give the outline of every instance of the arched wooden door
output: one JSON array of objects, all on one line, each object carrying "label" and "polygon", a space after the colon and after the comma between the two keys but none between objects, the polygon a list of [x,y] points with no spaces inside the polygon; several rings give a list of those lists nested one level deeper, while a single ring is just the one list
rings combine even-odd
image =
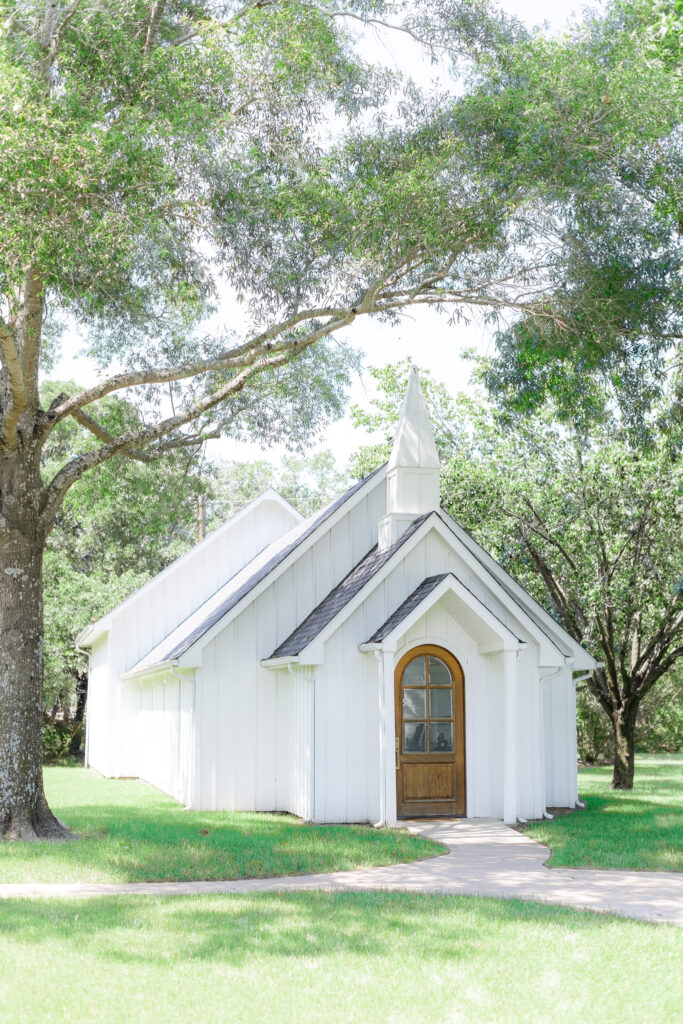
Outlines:
[{"label": "arched wooden door", "polygon": [[462,816],[466,814],[465,791],[465,755],[464,680],[461,666],[452,654],[439,646],[423,645],[408,652],[398,663],[395,674],[397,811],[398,817],[429,816]]}]

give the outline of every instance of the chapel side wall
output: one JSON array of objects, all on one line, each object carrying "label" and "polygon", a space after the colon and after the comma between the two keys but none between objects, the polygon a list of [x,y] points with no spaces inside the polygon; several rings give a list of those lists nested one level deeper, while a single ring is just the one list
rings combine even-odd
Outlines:
[{"label": "chapel side wall", "polygon": [[191,803],[194,777],[194,722],[195,688],[194,672],[181,678],[168,674],[129,682],[125,685],[136,694],[137,711],[134,734],[137,751],[137,776],[184,804]]},{"label": "chapel side wall", "polygon": [[135,664],[156,644],[221,586],[262,548],[296,524],[296,517],[276,501],[264,500],[233,524],[218,530],[144,588],[138,596],[113,616],[109,637],[110,666],[109,721],[108,725],[109,741],[108,774],[119,776],[138,776],[140,772],[137,762],[139,747],[136,740],[135,723],[138,714],[139,692],[119,677]]},{"label": "chapel side wall", "polygon": [[263,500],[233,523],[220,528],[153,580],[128,604],[114,615],[112,623],[112,648],[115,658],[114,671],[120,674],[134,665],[181,622],[222,586],[264,547],[296,525],[296,516],[275,501]]},{"label": "chapel side wall", "polygon": [[90,651],[88,685],[88,697],[86,723],[86,767],[92,767],[105,776],[112,776],[112,752],[110,748],[116,729],[111,728],[113,715],[116,710],[113,699],[111,680],[109,650],[109,636],[105,634],[96,641]]},{"label": "chapel side wall", "polygon": [[[268,656],[377,542],[377,523],[385,504],[384,481],[380,480],[348,513],[327,530],[203,649],[201,692],[198,698],[199,802],[204,809],[279,810],[308,814],[307,799],[309,780],[302,781],[304,749],[308,742],[307,729],[301,722],[293,733],[297,699],[297,680],[289,674],[262,667],[260,661]],[[317,686],[316,681],[316,714],[320,715]],[[317,757],[322,741],[315,742]]]},{"label": "chapel side wall", "polygon": [[546,807],[574,807],[576,803],[577,788],[576,717],[575,688],[570,665],[542,681],[544,728]]}]

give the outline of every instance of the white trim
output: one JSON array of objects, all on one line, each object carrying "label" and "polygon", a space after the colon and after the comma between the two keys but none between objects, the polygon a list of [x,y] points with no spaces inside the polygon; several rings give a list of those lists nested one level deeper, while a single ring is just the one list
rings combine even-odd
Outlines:
[{"label": "white trim", "polygon": [[[472,570],[482,576],[482,568],[487,577],[484,581],[505,607],[509,607],[511,599],[498,582],[481,564],[472,565],[472,555],[453,532],[443,521],[439,513],[433,512],[413,533],[333,618],[310,643],[299,652],[299,660],[319,664],[323,661],[323,648],[326,641],[367,598],[394,568],[397,562],[405,558],[426,535],[431,530],[435,530],[465,561]],[[547,665],[562,664],[566,656],[538,625],[524,608],[514,602],[513,613],[539,645],[541,654],[540,664]]]},{"label": "white trim", "polygon": [[152,677],[172,671],[179,667],[177,659],[163,661],[152,666],[139,669],[133,668],[122,673],[120,673],[118,679],[126,681],[147,676]]},{"label": "white trim", "polygon": [[449,592],[453,593],[465,603],[479,619],[487,625],[490,630],[498,636],[500,642],[495,642],[477,645],[477,652],[481,655],[498,653],[502,650],[516,651],[528,647],[527,643],[517,637],[465,586],[451,573],[448,573],[445,579],[432,589],[408,615],[381,641],[377,644],[361,644],[359,650],[374,649],[378,646],[387,650],[396,651],[400,639],[433,607]]},{"label": "white trim", "polygon": [[86,642],[93,642],[102,633],[110,630],[112,617],[123,610],[184,563],[190,560],[208,543],[213,541],[251,512],[256,506],[268,501],[274,501],[295,517],[295,523],[288,529],[292,529],[304,521],[302,514],[296,509],[270,485],[266,490],[251,501],[215,530],[211,531],[203,540],[195,544],[187,551],[154,576],[104,616],[84,628],[76,639],[76,645],[81,646]]},{"label": "white trim", "polygon": [[[593,668],[597,667],[597,661],[557,622],[545,610],[537,601],[500,566],[448,513],[441,509],[439,514],[444,518],[460,542],[497,583],[502,586],[501,578],[512,593],[513,599],[519,607],[520,603],[529,616],[536,616],[539,620],[539,628],[548,629],[552,634],[570,647],[577,661],[581,662],[580,667]],[[550,641],[557,646],[551,635]],[[511,595],[507,595],[508,601]]]},{"label": "white trim", "polygon": [[517,807],[518,803],[517,786],[517,716],[518,681],[518,668],[517,651],[503,651],[504,718],[503,761],[503,821],[508,824],[514,824],[517,820]]},{"label": "white trim", "polygon": [[384,720],[385,742],[384,752],[385,762],[385,822],[388,827],[398,827],[397,808],[397,794],[395,756],[396,722],[395,709],[395,675],[396,661],[394,652],[385,651],[382,656],[383,666],[382,678],[384,691]]},{"label": "white trim", "polygon": [[[200,637],[192,645],[179,659],[180,664],[187,667],[200,667],[202,649],[251,603],[289,569],[293,563],[316,543],[324,533],[330,529],[362,500],[367,496],[377,483],[385,481],[386,466],[382,466],[348,499],[304,540],[297,544],[295,548],[235,605]],[[303,658],[301,653],[297,656],[293,656],[287,660],[297,660],[303,664],[318,664],[322,663],[310,657]],[[193,651],[199,652],[199,657],[190,657]]]}]

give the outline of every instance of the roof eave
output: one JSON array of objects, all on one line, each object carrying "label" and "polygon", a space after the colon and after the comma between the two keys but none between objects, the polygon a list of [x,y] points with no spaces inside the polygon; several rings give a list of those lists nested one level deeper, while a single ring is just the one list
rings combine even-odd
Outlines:
[{"label": "roof eave", "polygon": [[168,671],[169,669],[178,668],[178,659],[170,659],[162,661],[150,666],[135,667],[125,672],[120,674],[119,678],[123,680],[129,680],[146,676],[154,676]]}]

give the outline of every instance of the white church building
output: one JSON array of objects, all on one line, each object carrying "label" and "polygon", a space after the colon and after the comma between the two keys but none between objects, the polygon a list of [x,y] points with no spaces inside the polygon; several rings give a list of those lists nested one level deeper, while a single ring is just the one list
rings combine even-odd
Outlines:
[{"label": "white church building", "polygon": [[395,824],[399,818],[434,815],[500,818],[507,822],[542,817],[549,807],[575,807],[577,800],[575,673],[591,671],[597,663],[439,506],[439,462],[417,375],[412,370],[390,461],[307,521],[271,488],[82,634],[77,643],[90,651],[86,763],[107,776],[141,777],[193,809],[287,811],[311,821]]}]

